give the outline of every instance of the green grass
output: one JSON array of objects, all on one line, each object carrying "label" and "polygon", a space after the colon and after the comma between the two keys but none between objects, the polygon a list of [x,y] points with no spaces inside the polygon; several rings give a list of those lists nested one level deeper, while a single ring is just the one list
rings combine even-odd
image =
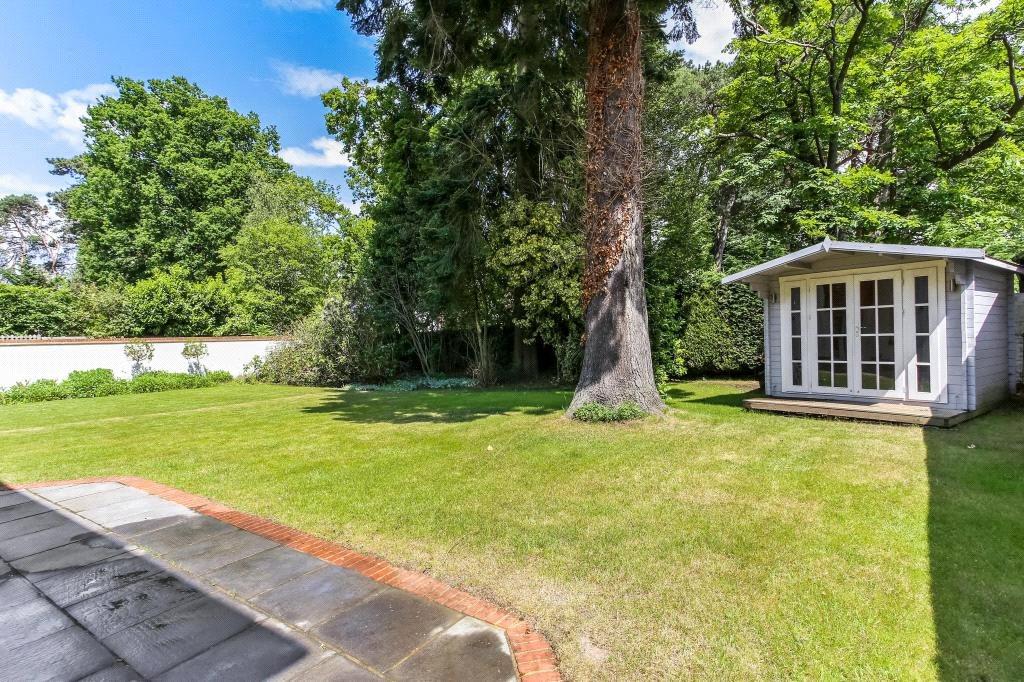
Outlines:
[{"label": "green grass", "polygon": [[529,616],[552,639],[567,674],[575,679],[668,678],[876,678],[1020,679],[1024,669],[1024,414],[1009,408],[950,431],[801,419],[743,412],[738,405],[749,384],[689,381],[671,387],[668,418],[623,424],[583,424],[562,418],[568,392],[502,390],[395,393],[242,385],[0,408],[0,479],[13,482],[101,475],[135,475],[151,478],[425,570]]}]

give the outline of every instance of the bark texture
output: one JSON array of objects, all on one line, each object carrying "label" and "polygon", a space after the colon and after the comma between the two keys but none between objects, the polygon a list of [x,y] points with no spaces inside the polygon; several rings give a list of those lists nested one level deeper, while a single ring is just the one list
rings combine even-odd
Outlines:
[{"label": "bark texture", "polygon": [[644,84],[641,55],[640,15],[636,0],[591,0],[589,11],[588,60],[586,83],[587,109],[586,214],[585,219],[587,255],[584,274],[585,346],[581,376],[568,414],[589,401],[613,407],[630,400],[649,412],[661,412],[663,405],[654,380],[644,283],[641,183],[642,153],[641,130]]}]

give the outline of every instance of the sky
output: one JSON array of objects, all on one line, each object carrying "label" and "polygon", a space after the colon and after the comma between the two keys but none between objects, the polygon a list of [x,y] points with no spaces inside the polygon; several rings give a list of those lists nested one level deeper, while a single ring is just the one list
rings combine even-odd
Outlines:
[{"label": "sky", "polygon": [[[41,195],[67,185],[69,179],[49,174],[48,158],[74,155],[83,149],[80,118],[98,97],[115,92],[110,80],[115,75],[143,80],[181,75],[198,84],[207,93],[226,97],[235,110],[258,113],[263,126],[275,126],[281,138],[281,156],[301,174],[342,186],[345,198],[351,197],[345,185],[346,159],[338,143],[327,136],[319,94],[339,83],[342,77],[371,79],[375,76],[374,40],[354,33],[346,15],[333,9],[333,0],[175,0],[163,2],[126,2],[114,0],[0,0],[0,43],[5,49],[0,65],[0,194],[27,193]],[[701,37],[694,45],[678,44],[696,62],[730,58],[720,52],[731,36],[732,14],[723,0],[704,0],[695,7]]]}]

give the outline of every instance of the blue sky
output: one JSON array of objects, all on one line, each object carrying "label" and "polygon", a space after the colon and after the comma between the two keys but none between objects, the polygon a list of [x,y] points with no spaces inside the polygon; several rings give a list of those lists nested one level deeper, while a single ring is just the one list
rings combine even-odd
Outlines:
[{"label": "blue sky", "polygon": [[[336,142],[327,138],[319,95],[343,77],[374,78],[373,41],[352,31],[347,16],[333,9],[332,0],[175,0],[159,2],[118,2],[114,0],[0,0],[0,44],[4,45],[4,59],[0,61],[0,194],[28,192],[40,195],[65,185],[66,179],[50,175],[46,157],[73,155],[82,149],[79,118],[98,96],[111,92],[110,79],[114,74],[145,79],[183,75],[210,93],[226,97],[234,109],[256,112],[264,125],[274,125],[280,133],[283,156],[302,174],[344,186],[345,160]],[[716,59],[729,36],[729,9],[705,2],[697,8],[703,39],[685,49],[696,60]]]}]

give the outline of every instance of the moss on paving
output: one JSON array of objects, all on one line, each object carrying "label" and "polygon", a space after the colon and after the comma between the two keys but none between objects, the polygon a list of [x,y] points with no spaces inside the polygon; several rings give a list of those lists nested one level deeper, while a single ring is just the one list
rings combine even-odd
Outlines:
[{"label": "moss on paving", "polygon": [[567,674],[574,679],[812,677],[999,679],[1024,678],[1024,425],[1023,413],[1009,408],[949,431],[804,419],[743,412],[739,403],[751,384],[689,381],[670,387],[668,418],[624,424],[581,424],[561,417],[571,395],[564,391],[474,390],[396,393],[243,385],[0,408],[0,479],[13,482],[101,475],[138,475],[166,483],[422,569],[531,616],[553,641]]}]

